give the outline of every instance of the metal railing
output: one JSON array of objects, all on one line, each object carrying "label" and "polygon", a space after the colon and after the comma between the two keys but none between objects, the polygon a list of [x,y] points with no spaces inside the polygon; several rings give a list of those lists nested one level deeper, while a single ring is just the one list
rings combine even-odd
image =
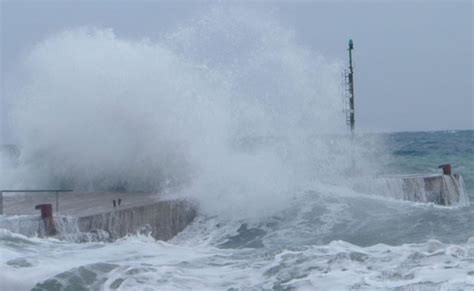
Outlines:
[{"label": "metal railing", "polygon": [[56,203],[56,211],[58,214],[59,210],[59,193],[66,192],[71,192],[74,190],[68,189],[52,189],[44,190],[40,189],[42,190],[0,190],[0,215],[3,215],[3,193],[55,193]]}]

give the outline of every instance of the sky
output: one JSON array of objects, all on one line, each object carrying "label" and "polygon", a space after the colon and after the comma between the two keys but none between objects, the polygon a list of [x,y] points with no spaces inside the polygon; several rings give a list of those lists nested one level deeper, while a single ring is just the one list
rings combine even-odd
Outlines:
[{"label": "sky", "polygon": [[[251,9],[272,10],[281,24],[293,30],[299,43],[328,57],[347,62],[347,40],[352,37],[354,44],[356,114],[357,130],[361,132],[378,132],[474,129],[473,78],[473,1],[361,1],[273,2],[267,1],[227,4],[247,6]],[[10,90],[21,85],[21,73],[18,69],[24,57],[38,42],[55,33],[81,26],[90,26],[113,29],[117,36],[130,39],[157,38],[213,6],[213,2],[101,1],[1,1],[1,33],[0,134],[0,144],[11,142],[12,132],[8,122]]]}]

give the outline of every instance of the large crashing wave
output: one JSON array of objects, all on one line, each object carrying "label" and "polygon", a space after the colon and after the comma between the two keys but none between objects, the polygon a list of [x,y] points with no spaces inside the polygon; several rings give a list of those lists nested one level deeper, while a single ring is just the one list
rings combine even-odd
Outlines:
[{"label": "large crashing wave", "polygon": [[[206,201],[205,206],[216,211],[222,211],[222,201],[249,213],[255,213],[284,206],[288,195],[297,186],[314,181],[342,179],[353,156],[362,155],[361,151],[350,149],[349,142],[326,134],[343,132],[345,124],[342,112],[340,79],[341,65],[339,61],[329,60],[300,44],[292,31],[284,28],[271,16],[234,8],[217,8],[159,39],[130,40],[117,37],[112,29],[82,28],[64,31],[47,38],[35,46],[25,59],[24,66],[26,74],[22,88],[18,90],[17,102],[13,115],[16,137],[21,147],[20,164],[8,181],[10,185],[26,187],[55,186],[87,190],[181,191]],[[363,159],[359,159],[361,168],[365,169]]]}]

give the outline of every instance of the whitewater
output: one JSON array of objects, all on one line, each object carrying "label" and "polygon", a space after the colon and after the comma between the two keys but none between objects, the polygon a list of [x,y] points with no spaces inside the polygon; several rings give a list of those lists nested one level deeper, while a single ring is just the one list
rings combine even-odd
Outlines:
[{"label": "whitewater", "polygon": [[[24,80],[14,93],[11,118],[20,152],[17,162],[0,157],[1,188],[70,187],[82,191],[103,191],[120,187],[132,191],[156,191],[165,199],[184,198],[194,202],[199,215],[185,230],[168,242],[157,241],[145,232],[130,235],[112,242],[78,242],[74,240],[26,236],[8,228],[0,229],[0,286],[2,290],[394,290],[474,290],[474,208],[469,201],[474,201],[474,131],[450,131],[359,135],[353,140],[347,135],[340,80],[343,61],[329,59],[305,47],[292,30],[284,27],[271,15],[240,9],[217,8],[156,39],[122,39],[111,28],[81,27],[59,32],[41,41],[26,54],[22,65]],[[354,189],[350,178],[396,174],[437,173],[437,166],[448,162],[464,177],[466,200],[463,204],[447,207],[407,201]]]}]

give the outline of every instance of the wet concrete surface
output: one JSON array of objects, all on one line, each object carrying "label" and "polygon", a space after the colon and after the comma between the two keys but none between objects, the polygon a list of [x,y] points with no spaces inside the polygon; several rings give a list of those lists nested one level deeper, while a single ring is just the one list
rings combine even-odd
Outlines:
[{"label": "wet concrete surface", "polygon": [[[159,193],[121,193],[99,192],[82,193],[74,192],[59,193],[58,200],[59,214],[78,217],[87,216],[104,213],[116,210],[130,208],[157,203],[159,200]],[[55,216],[58,212],[56,206],[56,193],[3,193],[3,200],[4,214],[9,215],[32,215],[39,214],[39,210],[35,210],[35,206],[41,204],[52,204]],[[114,209],[113,201],[116,200],[116,206]],[[118,203],[119,198],[121,202],[119,206]]]}]

